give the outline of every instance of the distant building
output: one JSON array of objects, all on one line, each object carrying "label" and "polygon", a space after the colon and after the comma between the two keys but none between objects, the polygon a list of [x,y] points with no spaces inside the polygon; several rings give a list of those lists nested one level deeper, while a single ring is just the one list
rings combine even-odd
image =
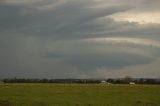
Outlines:
[{"label": "distant building", "polygon": [[101,84],[109,84],[107,85],[112,84],[103,80],[102,82],[101,80]]},{"label": "distant building", "polygon": [[135,82],[129,82],[129,85],[135,85]]},{"label": "distant building", "polygon": [[106,84],[107,82],[103,80],[102,82],[101,80],[101,84]]},{"label": "distant building", "polygon": [[113,84],[108,82],[107,82],[108,85]]}]

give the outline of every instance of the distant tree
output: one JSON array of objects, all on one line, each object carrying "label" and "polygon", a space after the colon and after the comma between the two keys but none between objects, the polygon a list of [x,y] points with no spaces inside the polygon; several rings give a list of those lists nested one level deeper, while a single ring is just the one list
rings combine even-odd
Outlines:
[{"label": "distant tree", "polygon": [[130,83],[129,82],[133,81],[132,77],[130,76],[126,76],[124,79],[125,84],[126,83]]},{"label": "distant tree", "polygon": [[107,82],[113,83],[114,81],[115,80],[110,78],[106,80],[108,81]]}]

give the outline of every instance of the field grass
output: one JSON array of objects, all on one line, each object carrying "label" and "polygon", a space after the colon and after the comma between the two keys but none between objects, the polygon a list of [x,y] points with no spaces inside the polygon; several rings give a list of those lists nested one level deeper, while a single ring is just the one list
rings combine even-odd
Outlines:
[{"label": "field grass", "polygon": [[160,106],[160,85],[131,85],[133,86],[125,85],[113,85],[91,84],[1,84],[0,87],[0,106]]}]

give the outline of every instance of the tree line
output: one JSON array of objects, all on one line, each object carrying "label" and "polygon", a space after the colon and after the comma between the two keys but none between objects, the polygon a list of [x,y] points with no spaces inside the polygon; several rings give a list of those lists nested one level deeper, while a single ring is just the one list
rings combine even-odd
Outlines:
[{"label": "tree line", "polygon": [[160,79],[144,78],[136,78],[126,77],[124,78],[119,78],[115,79],[111,78],[107,79],[33,79],[17,78],[10,78],[2,79],[0,80],[2,84],[3,83],[79,83],[83,84],[87,83],[88,84],[97,83],[101,83],[101,81],[105,81],[113,84],[128,84],[130,82],[135,82],[137,84],[160,84]]}]

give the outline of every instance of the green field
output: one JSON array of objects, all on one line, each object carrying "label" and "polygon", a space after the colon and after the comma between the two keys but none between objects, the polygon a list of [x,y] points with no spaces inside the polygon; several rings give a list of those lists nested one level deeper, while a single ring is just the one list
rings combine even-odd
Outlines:
[{"label": "green field", "polygon": [[131,85],[133,86],[125,85],[113,85],[91,84],[1,84],[0,87],[0,106],[160,106],[160,85]]}]

